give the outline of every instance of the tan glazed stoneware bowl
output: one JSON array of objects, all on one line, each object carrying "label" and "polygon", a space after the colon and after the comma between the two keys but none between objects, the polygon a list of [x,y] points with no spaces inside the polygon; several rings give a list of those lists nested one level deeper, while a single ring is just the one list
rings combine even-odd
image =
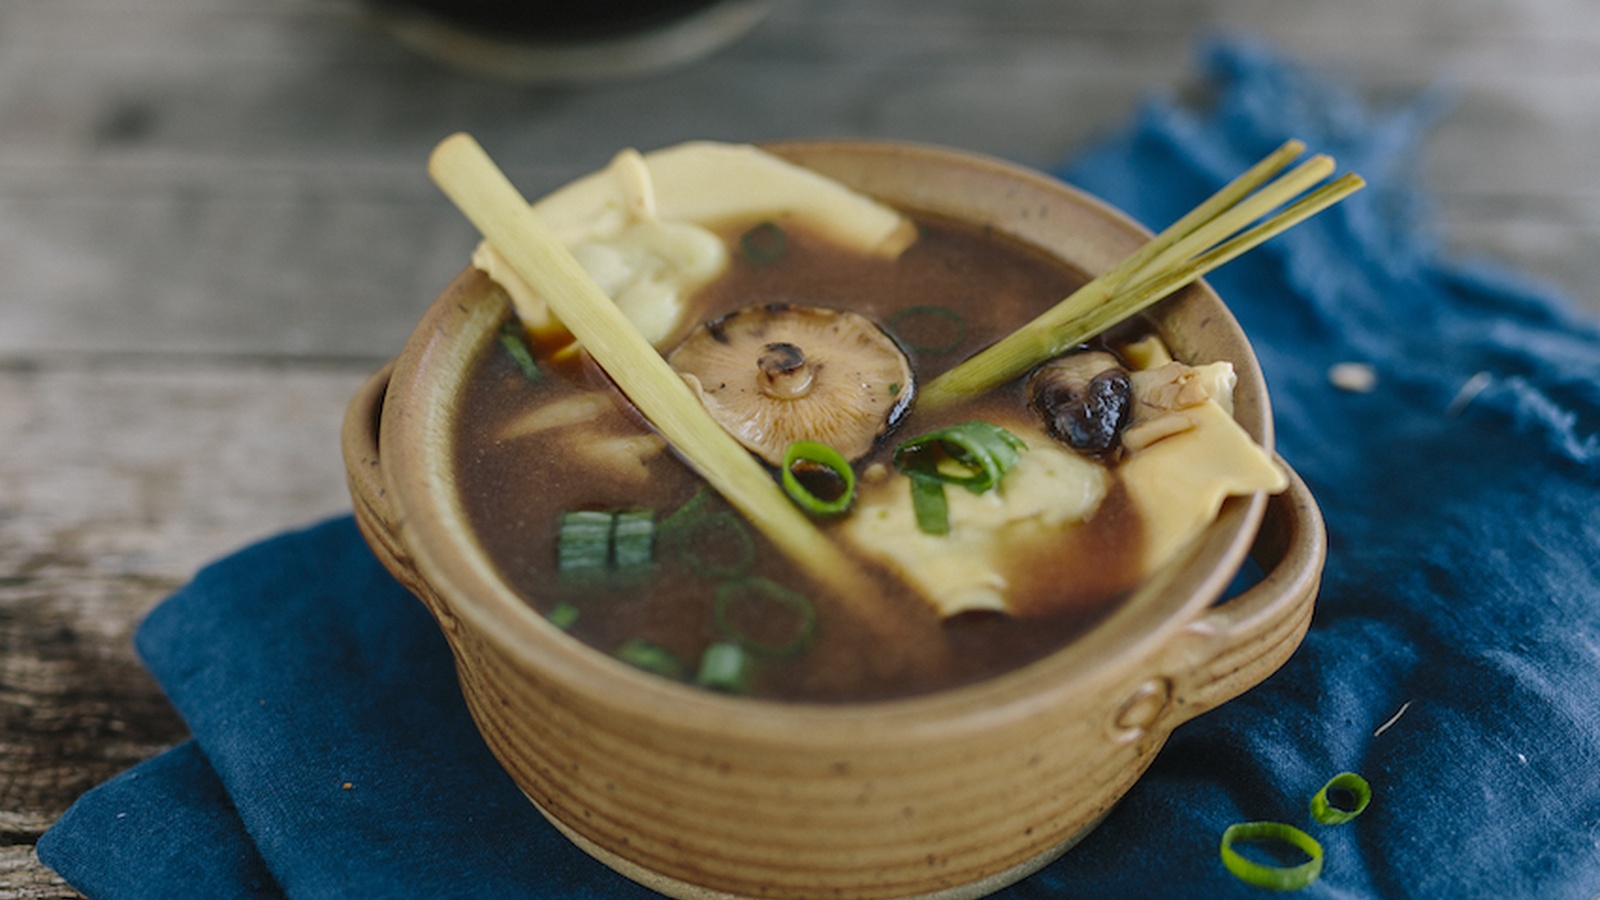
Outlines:
[{"label": "tan glazed stoneware bowl", "polygon": [[[721,695],[652,676],[584,646],[555,628],[501,581],[465,525],[451,476],[452,417],[468,359],[494,335],[507,301],[482,275],[469,268],[443,291],[395,362],[372,378],[351,404],[342,438],[358,522],[384,564],[429,606],[453,649],[465,699],[486,742],[522,790],[557,827],[601,862],[658,891],[677,897],[876,898],[980,896],[1023,877],[1063,853],[1093,828],[1146,769],[1174,727],[1242,693],[1278,668],[1298,645],[1309,623],[1326,549],[1320,514],[1299,478],[1281,495],[1235,498],[1180,562],[1170,565],[1088,635],[1044,660],[984,682],[920,698],[855,705],[790,704]],[[892,204],[994,226],[1091,273],[1108,269],[1148,235],[1117,211],[1051,178],[990,159],[927,147],[867,142],[795,142],[767,148]],[[1220,299],[1200,284],[1157,306],[1151,316],[1178,358],[1193,362],[1230,359],[1237,368],[1236,417],[1258,442],[1272,447],[1271,415],[1263,379],[1249,343]],[[1218,602],[1248,553],[1267,575],[1243,594]]]}]

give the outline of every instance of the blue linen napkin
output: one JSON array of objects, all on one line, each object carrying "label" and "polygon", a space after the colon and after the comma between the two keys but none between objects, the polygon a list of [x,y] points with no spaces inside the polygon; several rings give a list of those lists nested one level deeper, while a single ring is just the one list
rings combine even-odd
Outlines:
[{"label": "blue linen napkin", "polygon": [[[1594,897],[1600,890],[1600,326],[1523,280],[1487,267],[1445,263],[1427,232],[1422,194],[1412,186],[1415,143],[1437,108],[1426,102],[1382,116],[1254,44],[1228,41],[1209,48],[1204,63],[1216,93],[1204,111],[1158,99],[1127,129],[1083,156],[1063,174],[1151,225],[1163,225],[1291,135],[1366,175],[1372,188],[1212,275],[1255,343],[1273,393],[1280,450],[1308,482],[1327,516],[1331,551],[1316,615],[1304,645],[1281,671],[1242,697],[1179,728],[1146,776],[1081,846],[998,897],[1260,897],[1221,867],[1216,843],[1227,824],[1264,818],[1301,826],[1325,846],[1325,873],[1301,897]],[[137,647],[193,731],[193,740],[85,794],[38,843],[39,857],[91,896],[440,897],[461,895],[620,898],[653,896],[578,852],[542,820],[495,764],[465,715],[444,643],[424,610],[382,571],[345,518],[266,541],[208,568],[149,616]],[[1340,827],[1316,826],[1306,802],[1330,776],[1348,769],[1365,775],[1375,792],[1366,814]],[[1343,361],[1371,365],[1377,384],[1369,393],[1343,391],[1330,382],[1328,368]]]}]

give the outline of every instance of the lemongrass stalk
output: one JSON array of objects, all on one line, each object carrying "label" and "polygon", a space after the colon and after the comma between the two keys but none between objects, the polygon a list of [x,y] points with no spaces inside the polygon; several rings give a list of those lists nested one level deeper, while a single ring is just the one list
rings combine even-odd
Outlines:
[{"label": "lemongrass stalk", "polygon": [[1353,174],[1348,174],[1324,186],[1249,230],[1182,265],[1128,286],[1104,304],[1040,339],[1039,345],[1045,353],[1041,360],[1061,353],[1099,334],[1192,283],[1211,271],[1335,203],[1364,186],[1364,180]]},{"label": "lemongrass stalk", "polygon": [[1180,287],[1199,278],[1260,244],[1341,201],[1365,186],[1365,180],[1353,173],[1348,173],[1322,186],[1264,221],[1194,258],[1189,265],[1181,269],[1184,279]]},{"label": "lemongrass stalk", "polygon": [[1334,160],[1326,155],[1317,155],[1214,217],[1149,261],[1143,270],[1130,276],[1128,281],[1137,281],[1143,275],[1161,272],[1213,246],[1327,178],[1335,169]]},{"label": "lemongrass stalk", "polygon": [[1115,285],[1120,284],[1130,276],[1150,265],[1157,256],[1234,206],[1279,173],[1306,150],[1304,142],[1291,139],[1171,224],[1143,245],[1107,274]]},{"label": "lemongrass stalk", "polygon": [[1348,174],[1321,188],[1254,227],[1180,266],[1130,286],[1111,301],[1078,320],[1070,330],[1064,329],[1056,335],[1052,356],[1091,338],[1192,283],[1211,271],[1332,205],[1364,186],[1364,180],[1353,174]]},{"label": "lemongrass stalk", "polygon": [[1044,357],[1039,355],[1054,345],[1048,334],[1105,302],[1130,277],[1148,268],[1153,259],[1229,210],[1259,188],[1304,152],[1306,146],[1298,140],[1290,140],[1185,214],[1108,271],[1095,278],[1005,338],[930,382],[920,393],[919,404],[927,408],[939,407],[964,395],[978,393],[1021,374]]},{"label": "lemongrass stalk", "polygon": [[1291,140],[1106,273],[1099,276],[1038,317],[929,383],[920,393],[919,405],[934,409],[1013,379],[1039,363],[1093,336],[1185,286],[1212,269],[1358,189],[1363,183],[1353,174],[1324,187],[1232,239],[1223,240],[1327,177],[1335,167],[1331,158],[1319,155],[1263,187],[1297,155],[1304,146]]},{"label": "lemongrass stalk", "polygon": [[1037,319],[1011,333],[954,368],[940,375],[921,389],[917,398],[918,405],[926,409],[938,408],[957,398],[978,393],[1009,380],[1029,368],[1022,361],[1038,358],[1052,346],[1052,331],[1102,304],[1114,295],[1111,278],[1094,280],[1076,290],[1055,307],[1061,314],[1048,321]]},{"label": "lemongrass stalk", "polygon": [[439,144],[429,159],[429,175],[511,266],[539,294],[607,374],[694,469],[782,551],[818,583],[844,596],[870,596],[873,592],[860,590],[866,577],[786,496],[761,464],[713,420],[687,385],[592,279],[472,137],[456,133]]}]

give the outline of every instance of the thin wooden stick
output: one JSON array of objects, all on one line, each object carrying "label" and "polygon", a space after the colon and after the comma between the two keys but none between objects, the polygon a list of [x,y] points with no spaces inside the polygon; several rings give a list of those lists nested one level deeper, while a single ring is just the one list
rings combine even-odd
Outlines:
[{"label": "thin wooden stick", "polygon": [[696,471],[806,573],[826,588],[853,599],[875,596],[875,591],[860,590],[867,580],[861,570],[788,499],[762,465],[717,424],[681,378],[591,278],[471,136],[457,133],[440,143],[429,159],[429,175],[497,250],[516,273],[532,286],[608,375]]}]

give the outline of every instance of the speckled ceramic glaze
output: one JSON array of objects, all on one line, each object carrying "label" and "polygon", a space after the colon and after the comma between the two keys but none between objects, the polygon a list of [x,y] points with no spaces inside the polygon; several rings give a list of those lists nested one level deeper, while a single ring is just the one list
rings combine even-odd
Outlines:
[{"label": "speckled ceramic glaze", "polygon": [[[602,862],[664,893],[682,897],[872,898],[977,896],[1016,880],[1066,850],[1099,821],[1144,771],[1174,726],[1240,694],[1280,666],[1298,644],[1309,622],[1326,549],[1320,515],[1298,477],[1283,495],[1234,499],[1183,560],[1166,568],[1094,632],[1051,657],[980,684],[915,699],[850,706],[792,705],[719,695],[651,676],[581,645],[549,624],[500,580],[467,527],[454,489],[450,441],[456,397],[473,351],[492,338],[506,301],[482,276],[468,269],[443,291],[393,365],[374,376],[352,403],[343,438],[357,518],[379,557],[430,607],[454,650],[464,695],[483,736],[512,777],[555,825]],[[933,148],[868,142],[802,142],[772,146],[775,152],[892,203],[994,226],[1090,272],[1104,270],[1138,245],[1145,233],[1117,212],[1056,180],[994,160]],[[1158,306],[1155,319],[1178,357],[1193,362],[1230,359],[1237,368],[1236,417],[1263,446],[1272,447],[1270,409],[1261,373],[1245,336],[1218,297],[1199,285]],[[1248,552],[1268,576],[1242,595],[1216,603]]]}]

